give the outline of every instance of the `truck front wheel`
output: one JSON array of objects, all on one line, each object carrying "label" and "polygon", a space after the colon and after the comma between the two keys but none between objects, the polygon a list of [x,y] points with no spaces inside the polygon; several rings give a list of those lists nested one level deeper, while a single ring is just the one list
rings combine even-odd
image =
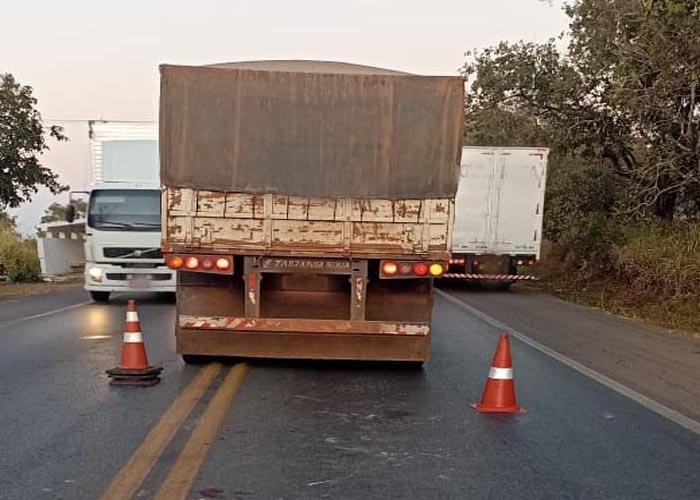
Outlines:
[{"label": "truck front wheel", "polygon": [[111,292],[97,291],[90,291],[90,295],[93,301],[105,303],[109,301],[110,293]]}]

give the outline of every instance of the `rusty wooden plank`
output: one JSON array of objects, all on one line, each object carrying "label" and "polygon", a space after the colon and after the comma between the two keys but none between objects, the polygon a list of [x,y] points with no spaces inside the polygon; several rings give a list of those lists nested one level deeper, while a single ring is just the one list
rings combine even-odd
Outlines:
[{"label": "rusty wooden plank", "polygon": [[187,243],[192,240],[191,225],[191,218],[188,216],[169,216],[167,219],[167,233],[168,242],[176,244],[179,243]]},{"label": "rusty wooden plank", "polygon": [[342,223],[337,222],[319,221],[274,220],[272,226],[272,237],[273,245],[298,245],[302,246],[315,245],[321,247],[336,247],[342,245],[343,232],[342,227]]},{"label": "rusty wooden plank", "polygon": [[394,203],[394,222],[411,223],[418,223],[420,216],[422,204],[422,200],[396,200]]},{"label": "rusty wooden plank", "polygon": [[272,209],[270,215],[272,219],[288,219],[288,214],[289,198],[286,196],[276,195],[272,195]]},{"label": "rusty wooden plank", "polygon": [[166,189],[165,195],[167,200],[167,212],[163,212],[171,215],[188,215],[193,213],[194,209],[194,190],[187,188],[176,188],[170,187]]},{"label": "rusty wooden plank", "polygon": [[287,219],[290,220],[308,220],[309,199],[306,197],[288,196]]},{"label": "rusty wooden plank", "polygon": [[357,223],[353,223],[352,246],[379,246],[387,248],[401,248],[402,250],[409,251],[421,245],[421,225],[411,224],[387,223],[366,222]]},{"label": "rusty wooden plank", "polygon": [[247,246],[254,245],[259,245],[264,248],[265,237],[264,230],[264,221],[256,219],[221,219],[215,218],[197,217],[194,221],[194,226],[193,237],[200,240],[203,244],[222,245],[233,247],[239,245]]},{"label": "rusty wooden plank", "polygon": [[332,221],[336,220],[336,215],[338,200],[331,198],[322,198],[312,197],[308,199],[308,219],[315,221]]},{"label": "rusty wooden plank", "polygon": [[[257,205],[262,203],[261,197],[255,195],[239,193],[227,193],[225,199],[225,217],[228,218],[246,218],[244,219],[254,218],[256,213]],[[262,211],[262,206],[260,206],[260,211]]]},{"label": "rusty wooden plank", "polygon": [[212,191],[198,190],[196,193],[196,212],[199,217],[223,217],[226,203],[226,196],[224,192]]},{"label": "rusty wooden plank", "polygon": [[453,205],[449,199],[429,200],[371,200],[295,197],[276,195],[256,195],[175,188],[165,188],[164,239],[165,245],[195,244],[214,249],[234,252],[258,249],[262,252],[273,251],[282,254],[294,254],[295,251],[333,253],[364,255],[387,252],[415,255],[449,251]]}]

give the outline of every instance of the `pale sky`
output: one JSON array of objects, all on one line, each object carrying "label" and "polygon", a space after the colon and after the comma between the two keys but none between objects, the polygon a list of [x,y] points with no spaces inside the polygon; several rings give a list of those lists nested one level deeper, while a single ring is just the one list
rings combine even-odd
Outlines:
[{"label": "pale sky", "polygon": [[[33,86],[45,122],[63,124],[71,142],[52,145],[52,151],[45,155],[45,163],[75,189],[86,189],[88,181],[89,156],[86,123],[57,120],[120,119],[156,120],[158,96],[158,64],[165,63],[193,65],[241,60],[274,59],[315,59],[344,61],[406,71],[419,74],[454,75],[464,62],[464,51],[493,45],[501,41],[543,41],[564,31],[567,19],[557,1],[553,6],[540,0],[348,0],[341,2],[314,0],[278,1],[218,0],[124,0],[117,2],[67,0],[63,2],[49,1],[12,2],[3,5],[0,34],[0,72],[12,72],[21,83]],[[54,200],[50,194],[42,191],[33,202],[11,212],[19,217],[21,232],[32,233],[44,209]],[[67,202],[67,193],[56,200]]]}]

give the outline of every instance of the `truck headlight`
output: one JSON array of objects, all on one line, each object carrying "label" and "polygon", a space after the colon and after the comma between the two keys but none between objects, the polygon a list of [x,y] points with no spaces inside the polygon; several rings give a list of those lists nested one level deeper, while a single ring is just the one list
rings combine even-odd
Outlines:
[{"label": "truck headlight", "polygon": [[93,268],[95,267],[88,269],[88,274],[91,280],[97,282],[102,282],[103,271],[99,268]]}]

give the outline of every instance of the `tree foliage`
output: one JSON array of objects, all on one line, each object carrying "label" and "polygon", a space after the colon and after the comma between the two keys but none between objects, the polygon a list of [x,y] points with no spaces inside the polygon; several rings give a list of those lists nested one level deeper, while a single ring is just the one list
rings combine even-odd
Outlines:
[{"label": "tree foliage", "polygon": [[57,126],[44,127],[39,111],[36,109],[37,101],[33,94],[33,87],[20,85],[11,74],[0,74],[0,207],[16,207],[24,201],[29,201],[38,190],[38,186],[46,186],[52,193],[57,194],[68,189],[59,183],[58,176],[40,162],[40,155],[49,149],[46,139],[47,135],[59,141],[67,140],[62,128]]},{"label": "tree foliage", "polygon": [[0,211],[0,231],[4,230],[8,230],[15,231],[17,224],[16,220],[16,216],[10,216],[6,211]]},{"label": "tree foliage", "polygon": [[[561,175],[575,175],[576,171],[569,168],[562,174],[563,163],[572,163],[601,174],[619,188],[610,199],[595,203],[605,216],[615,212],[637,217],[651,215],[667,219],[677,216],[700,216],[700,2],[683,0],[575,0],[565,6],[570,19],[568,50],[559,50],[564,41],[552,39],[544,43],[505,43],[470,54],[463,71],[471,83],[467,98],[467,140],[474,143],[500,145],[549,145],[553,151],[553,182]],[[610,198],[607,190],[591,192],[592,197]]]},{"label": "tree foliage", "polygon": [[[46,209],[44,214],[41,218],[41,223],[45,223],[57,221],[65,221],[66,217],[67,205],[56,202],[54,202]],[[85,216],[86,210],[86,202],[83,200],[77,200],[73,202],[75,209],[75,218],[78,219]]]}]

